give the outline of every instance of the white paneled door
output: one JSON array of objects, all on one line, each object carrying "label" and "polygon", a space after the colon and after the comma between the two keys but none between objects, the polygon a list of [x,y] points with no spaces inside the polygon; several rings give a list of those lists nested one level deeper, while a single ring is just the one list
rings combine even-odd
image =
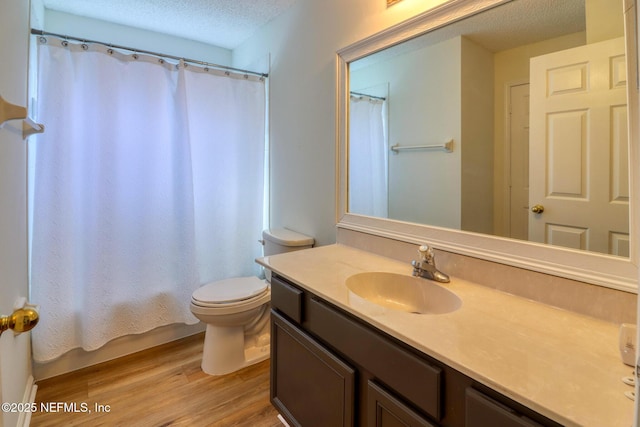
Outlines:
[{"label": "white paneled door", "polygon": [[[0,315],[11,315],[14,304],[19,297],[28,297],[27,252],[27,179],[26,143],[22,138],[22,120],[10,120],[0,127]],[[10,103],[24,107],[27,100],[27,74],[29,31],[29,0],[0,0],[0,89],[0,96]],[[31,374],[29,333],[14,335],[12,331],[6,331],[0,337],[0,400],[4,403],[21,403]],[[0,427],[14,426],[20,423],[20,413],[9,410],[3,405],[3,409],[0,413]]]},{"label": "white paneled door", "polygon": [[529,240],[578,249],[629,256],[629,186],[625,49],[624,40],[620,38],[588,45],[534,58],[531,62],[530,171]]}]

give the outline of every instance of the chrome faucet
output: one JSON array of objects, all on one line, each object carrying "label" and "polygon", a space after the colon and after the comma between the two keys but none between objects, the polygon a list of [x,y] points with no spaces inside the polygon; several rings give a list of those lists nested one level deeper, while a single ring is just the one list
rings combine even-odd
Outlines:
[{"label": "chrome faucet", "polygon": [[435,256],[432,248],[428,245],[421,245],[418,250],[420,261],[412,260],[413,272],[413,276],[420,277],[443,283],[448,283],[450,280],[449,276],[441,272],[436,268],[435,261]]}]

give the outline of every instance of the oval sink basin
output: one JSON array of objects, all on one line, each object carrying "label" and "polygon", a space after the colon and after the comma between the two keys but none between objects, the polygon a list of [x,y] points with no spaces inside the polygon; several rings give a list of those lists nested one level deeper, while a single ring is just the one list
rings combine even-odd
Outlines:
[{"label": "oval sink basin", "polygon": [[459,297],[449,290],[432,281],[421,278],[392,273],[380,272],[366,272],[347,277],[346,284],[349,290],[361,298],[383,307],[415,314],[442,314],[452,312],[460,308],[462,302]]}]

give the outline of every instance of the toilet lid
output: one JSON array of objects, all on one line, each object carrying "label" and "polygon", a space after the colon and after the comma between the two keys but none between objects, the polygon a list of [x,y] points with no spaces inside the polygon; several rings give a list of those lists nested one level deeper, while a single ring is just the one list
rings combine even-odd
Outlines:
[{"label": "toilet lid", "polygon": [[198,288],[192,295],[193,300],[205,303],[230,303],[249,299],[264,293],[268,286],[267,282],[256,277],[244,277],[227,279],[210,283]]}]

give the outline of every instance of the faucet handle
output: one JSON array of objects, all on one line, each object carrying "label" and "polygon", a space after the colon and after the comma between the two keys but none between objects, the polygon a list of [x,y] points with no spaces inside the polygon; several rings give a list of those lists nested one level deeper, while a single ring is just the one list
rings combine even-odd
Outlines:
[{"label": "faucet handle", "polygon": [[421,245],[418,250],[418,252],[420,256],[421,261],[428,262],[426,263],[430,263],[433,261],[434,255],[433,250],[430,246],[425,244],[426,245]]}]

